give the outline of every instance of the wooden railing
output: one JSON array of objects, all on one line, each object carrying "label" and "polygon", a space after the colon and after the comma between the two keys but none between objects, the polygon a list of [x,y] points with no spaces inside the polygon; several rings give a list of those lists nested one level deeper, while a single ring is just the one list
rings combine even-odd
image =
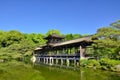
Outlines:
[{"label": "wooden railing", "polygon": [[47,57],[80,57],[80,55],[78,54],[40,54],[35,56]]}]

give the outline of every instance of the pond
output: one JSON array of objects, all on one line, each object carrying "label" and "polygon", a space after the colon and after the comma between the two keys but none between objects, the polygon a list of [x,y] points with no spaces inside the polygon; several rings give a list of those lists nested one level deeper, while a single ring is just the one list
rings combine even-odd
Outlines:
[{"label": "pond", "polygon": [[59,67],[52,67],[44,65],[36,65],[34,66],[30,64],[25,64],[22,62],[17,62],[13,61],[15,62],[4,63],[0,63],[0,80],[120,80],[120,73],[107,71],[96,70],[90,69],[86,69],[82,68],[75,70],[76,69],[71,69]]},{"label": "pond", "polygon": [[107,71],[96,70],[90,69],[80,68],[79,70],[77,69],[78,70],[73,69],[58,67],[53,67],[41,65],[38,65],[34,67],[35,69],[40,71],[41,73],[42,71],[42,76],[44,76],[45,80],[120,80],[120,73]]}]

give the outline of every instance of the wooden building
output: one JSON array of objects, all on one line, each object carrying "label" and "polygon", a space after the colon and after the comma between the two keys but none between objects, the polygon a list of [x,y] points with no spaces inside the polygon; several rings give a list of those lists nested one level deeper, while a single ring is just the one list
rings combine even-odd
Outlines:
[{"label": "wooden building", "polygon": [[53,34],[48,36],[45,38],[47,41],[46,45],[41,46],[35,49],[34,52],[34,56],[36,57],[36,61],[38,62],[42,62],[46,64],[50,64],[51,65],[60,63],[62,66],[65,60],[65,62],[68,67],[71,61],[72,63],[72,60],[75,66],[78,62],[79,64],[79,60],[82,59],[83,59],[87,56],[85,56],[86,47],[91,45],[92,44],[91,37],[91,36],[80,38],[72,40],[67,41],[63,41],[61,40],[65,38],[62,36],[56,35],[54,32]]}]

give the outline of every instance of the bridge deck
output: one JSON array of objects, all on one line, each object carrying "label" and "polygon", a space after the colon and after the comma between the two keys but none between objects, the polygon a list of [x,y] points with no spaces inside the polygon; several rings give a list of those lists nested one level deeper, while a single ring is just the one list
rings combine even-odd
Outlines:
[{"label": "bridge deck", "polygon": [[42,54],[40,55],[36,55],[39,57],[72,57],[79,58],[81,56],[77,54]]}]

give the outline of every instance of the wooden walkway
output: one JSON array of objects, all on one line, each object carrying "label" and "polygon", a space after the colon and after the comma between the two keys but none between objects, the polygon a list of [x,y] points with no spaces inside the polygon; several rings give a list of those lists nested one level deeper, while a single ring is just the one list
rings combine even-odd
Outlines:
[{"label": "wooden walkway", "polygon": [[66,66],[70,67],[71,66],[75,66],[73,67],[79,66],[79,64],[80,56],[76,54],[52,54],[50,55],[51,54],[47,55],[43,54],[45,55],[42,54],[40,55],[36,55],[35,58],[36,56],[36,61],[37,63],[41,63],[49,65],[57,65]]}]

